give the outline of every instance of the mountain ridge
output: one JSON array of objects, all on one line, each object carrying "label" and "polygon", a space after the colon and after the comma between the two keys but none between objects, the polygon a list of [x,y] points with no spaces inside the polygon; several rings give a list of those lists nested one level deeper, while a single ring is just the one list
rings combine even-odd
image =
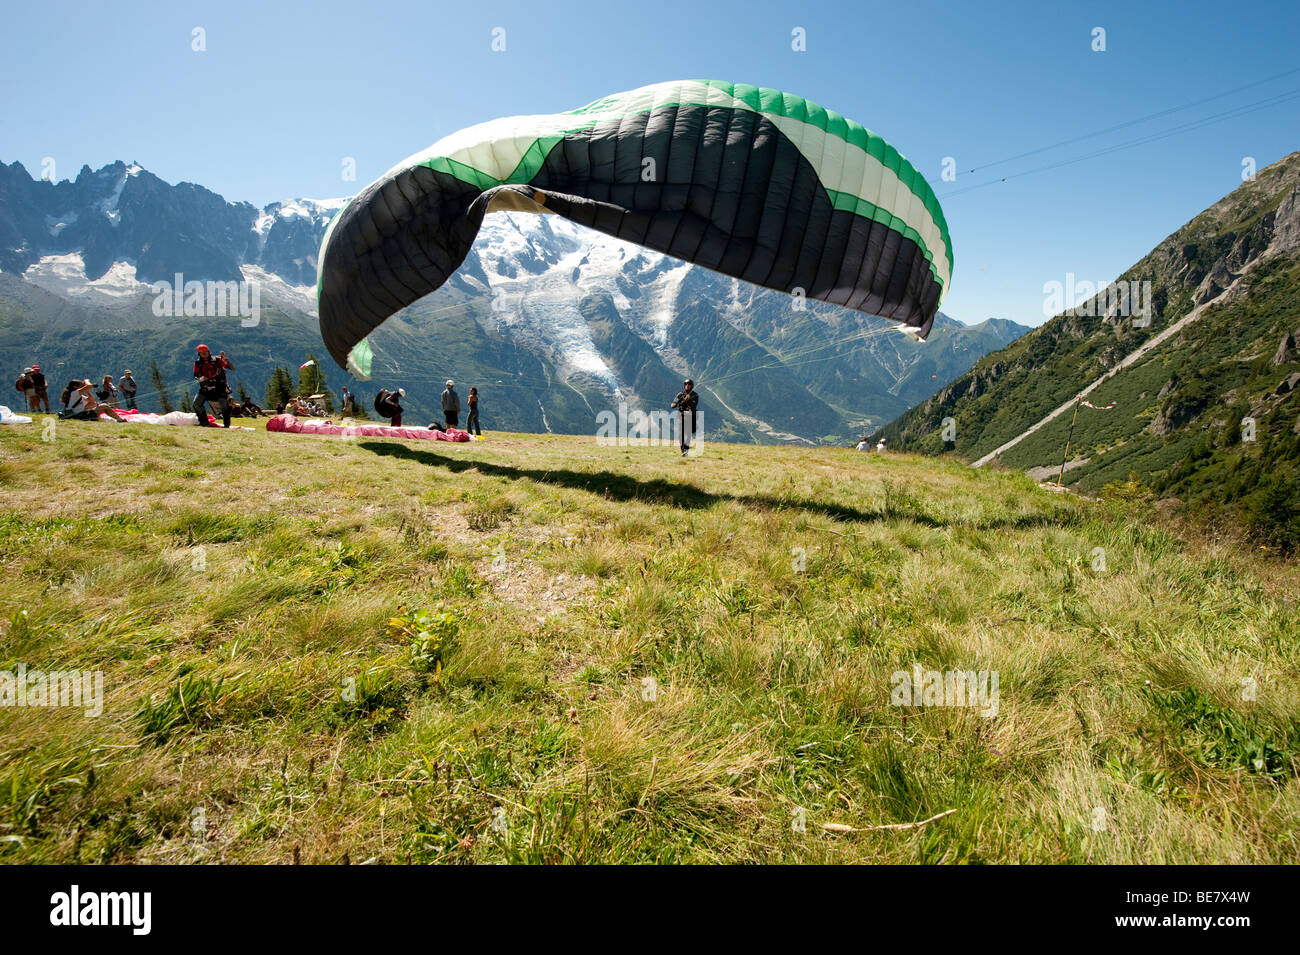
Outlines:
[{"label": "mountain ridge", "polygon": [[[991,461],[1037,473],[1059,469],[1067,437],[1071,437],[1071,466],[1063,482],[1091,494],[1117,483],[1175,499],[1211,520],[1236,523],[1258,538],[1288,549],[1300,541],[1300,518],[1292,503],[1300,493],[1300,411],[1293,396],[1300,382],[1295,342],[1300,335],[1300,155],[1300,151],[1277,161],[1182,225],[1119,278],[1150,284],[1150,322],[1123,314],[1101,293],[976,362],[970,370],[879,432],[897,447],[929,453],[953,453],[982,465]],[[1076,396],[1086,391],[1092,402],[1115,410],[1080,409],[1072,437],[1068,435]]]}]

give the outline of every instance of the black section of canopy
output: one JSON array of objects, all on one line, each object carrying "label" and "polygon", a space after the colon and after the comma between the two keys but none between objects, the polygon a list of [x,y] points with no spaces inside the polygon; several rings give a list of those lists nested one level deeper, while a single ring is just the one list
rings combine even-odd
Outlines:
[{"label": "black section of canopy", "polygon": [[500,186],[483,191],[452,176],[419,165],[369,189],[348,205],[335,225],[322,262],[321,333],[330,354],[343,366],[352,347],[397,311],[439,288],[465,260],[490,203],[506,190],[577,223],[741,280],[878,315],[917,328],[922,338],[929,332],[942,292],[919,245],[884,224],[832,206],[815,168],[765,115],[735,108],[681,105],[622,117],[570,135],[555,146],[529,184]]}]

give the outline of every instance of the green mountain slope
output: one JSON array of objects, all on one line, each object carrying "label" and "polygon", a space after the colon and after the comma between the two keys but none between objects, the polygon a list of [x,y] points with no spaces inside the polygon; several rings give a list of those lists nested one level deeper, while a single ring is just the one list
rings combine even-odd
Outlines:
[{"label": "green mountain slope", "polygon": [[[896,447],[982,459],[1015,440],[1098,379],[1087,400],[1099,405],[1116,404],[1114,411],[1080,409],[1066,482],[1090,492],[1134,474],[1159,494],[1174,496],[1206,515],[1236,520],[1257,536],[1280,545],[1299,539],[1296,514],[1278,502],[1299,497],[1300,437],[1298,433],[1300,352],[1295,346],[1300,317],[1300,159],[1300,152],[1272,165],[1173,234],[1119,279],[1151,282],[1153,308],[1149,327],[1117,313],[1089,318],[1094,301],[1059,316],[1010,345],[979,360],[968,373],[881,431]],[[995,456],[1002,466],[1024,469],[1060,465],[1071,417],[1070,408]],[[955,427],[955,442],[945,442],[945,418]],[[1142,354],[1140,348],[1166,333],[1168,337]]]}]

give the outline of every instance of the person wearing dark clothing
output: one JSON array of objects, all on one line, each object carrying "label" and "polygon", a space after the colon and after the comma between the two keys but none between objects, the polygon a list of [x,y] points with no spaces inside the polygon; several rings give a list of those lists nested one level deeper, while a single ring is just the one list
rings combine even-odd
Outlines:
[{"label": "person wearing dark clothing", "polygon": [[404,389],[399,388],[393,393],[382,388],[374,402],[375,409],[383,417],[389,419],[392,426],[401,428],[403,409],[399,401],[405,394]]},{"label": "person wearing dark clothing", "polygon": [[130,370],[126,370],[118,382],[118,388],[126,408],[132,410],[137,408],[135,399],[138,390],[138,386]]},{"label": "person wearing dark clothing", "polygon": [[222,351],[215,359],[211,355],[207,345],[201,344],[196,347],[197,356],[193,368],[193,377],[199,381],[199,390],[195,406],[199,426],[208,426],[207,404],[215,403],[220,410],[225,428],[230,428],[230,409],[227,400],[230,390],[226,376],[226,371],[235,368]]},{"label": "person wearing dark clothing", "polygon": [[459,396],[454,390],[454,381],[447,380],[445,389],[441,396],[441,405],[447,428],[454,428],[458,426],[458,418],[460,410]]},{"label": "person wearing dark clothing", "polygon": [[481,436],[481,431],[479,428],[479,398],[476,387],[471,387],[467,398],[468,410],[466,426],[466,432],[476,435]]},{"label": "person wearing dark clothing", "polygon": [[356,415],[355,395],[345,386],[342,387],[342,408],[341,413],[344,418],[354,418]]},{"label": "person wearing dark clothing", "polygon": [[[697,413],[699,397],[695,390],[692,380],[685,380],[683,389],[673,401],[670,407],[678,410],[681,454],[686,457],[692,444],[697,427]],[[687,419],[689,412],[689,430]]]},{"label": "person wearing dark clothing", "polygon": [[46,414],[50,412],[50,406],[47,381],[40,369],[40,365],[33,365],[30,379],[34,389],[35,399],[31,406],[31,410],[38,411],[43,403]]}]

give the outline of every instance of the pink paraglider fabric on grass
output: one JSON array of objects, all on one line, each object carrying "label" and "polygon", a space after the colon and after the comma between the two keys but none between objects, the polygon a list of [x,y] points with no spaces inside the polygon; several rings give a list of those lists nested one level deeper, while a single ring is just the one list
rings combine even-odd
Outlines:
[{"label": "pink paraglider fabric on grass", "polygon": [[346,426],[336,425],[332,421],[313,419],[301,420],[290,414],[282,414],[269,418],[265,428],[270,431],[300,434],[310,434],[357,437],[390,437],[423,440],[436,440],[456,442],[466,442],[471,439],[467,432],[454,428],[443,431],[420,428],[397,427],[371,424],[361,424]]}]

